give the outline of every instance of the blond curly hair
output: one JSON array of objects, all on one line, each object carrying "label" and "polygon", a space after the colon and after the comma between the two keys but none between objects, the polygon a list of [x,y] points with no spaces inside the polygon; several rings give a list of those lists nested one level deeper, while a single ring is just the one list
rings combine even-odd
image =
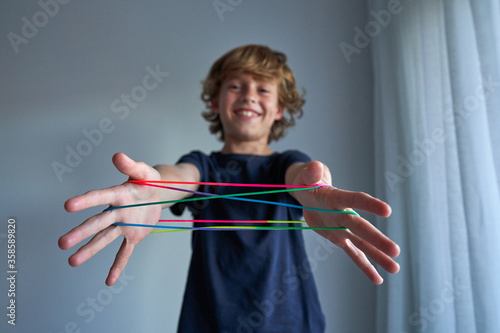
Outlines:
[{"label": "blond curly hair", "polygon": [[214,134],[219,134],[219,139],[224,142],[224,130],[218,114],[214,113],[212,109],[212,101],[218,97],[222,83],[230,76],[243,73],[253,75],[256,79],[269,80],[276,80],[278,84],[278,101],[284,112],[283,117],[275,121],[271,129],[268,142],[284,137],[287,128],[295,125],[295,117],[300,118],[303,114],[302,106],[306,103],[304,97],[305,92],[299,93],[295,84],[295,78],[293,73],[287,64],[287,58],[285,54],[281,52],[272,50],[269,47],[260,45],[246,45],[234,49],[226,53],[213,64],[206,79],[203,82],[203,90],[201,96],[206,105],[206,109],[202,114],[205,120],[210,122],[210,132]]}]

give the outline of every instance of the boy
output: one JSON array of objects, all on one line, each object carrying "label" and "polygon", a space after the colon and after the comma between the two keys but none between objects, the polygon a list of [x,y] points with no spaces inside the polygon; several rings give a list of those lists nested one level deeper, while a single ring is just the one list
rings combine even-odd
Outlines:
[{"label": "boy", "polygon": [[[187,181],[308,185],[323,183],[331,185],[331,174],[326,166],[297,151],[273,152],[268,143],[283,137],[286,127],[294,125],[294,116],[301,116],[304,100],[297,91],[293,74],[286,63],[285,54],[257,45],[247,45],[235,49],[227,53],[214,63],[205,81],[202,97],[209,109],[202,114],[211,124],[212,133],[219,134],[223,144],[221,151],[207,155],[200,152],[193,152],[182,157],[176,165],[159,165],[152,168],[141,162],[136,162],[121,153],[115,154],[113,161],[118,170],[133,179]],[[179,332],[324,332],[324,318],[321,312],[314,280],[300,278],[297,269],[307,260],[301,232],[296,230],[238,230],[234,231],[192,231],[192,245],[193,251],[179,324]],[[134,208],[105,211],[92,217],[59,239],[61,249],[68,249],[91,235],[96,235],[68,259],[71,266],[76,266],[84,262],[119,236],[124,235],[124,240],[106,280],[107,285],[114,284],[125,266],[134,248],[152,229],[145,228],[114,226],[114,222],[156,224],[164,207],[154,205]],[[399,255],[399,247],[361,217],[348,214],[336,214],[304,210],[304,218],[310,226],[348,227],[348,230],[324,230],[319,233],[343,249],[366,275],[376,284],[382,283],[382,278],[366,258],[365,254],[389,272],[396,273],[400,267],[390,258]],[[270,200],[284,202],[298,202],[304,206],[338,210],[360,209],[385,217],[390,215],[390,206],[366,194],[344,191],[327,185],[317,189],[273,196]],[[106,189],[93,191],[68,200],[65,205],[67,212],[73,212],[99,205],[121,206],[135,203],[174,200],[190,196],[186,192],[161,191],[157,188],[127,183]],[[298,220],[301,214],[298,209],[222,200],[210,200],[187,204],[195,219],[242,220]],[[189,185],[186,189],[206,192],[233,193],[236,189],[229,187],[214,188],[207,185]],[[174,213],[180,213],[184,207],[178,204],[171,208]],[[247,320],[256,310],[260,310],[259,315]]]}]

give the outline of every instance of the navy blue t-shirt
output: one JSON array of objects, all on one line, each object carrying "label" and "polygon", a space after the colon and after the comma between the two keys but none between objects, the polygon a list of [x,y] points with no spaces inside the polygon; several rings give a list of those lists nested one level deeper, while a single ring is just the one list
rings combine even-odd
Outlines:
[{"label": "navy blue t-shirt", "polygon": [[[309,275],[305,278],[300,273],[308,264],[301,230],[233,230],[229,231],[192,231],[192,255],[178,329],[179,332],[236,332],[240,333],[261,332],[302,332],[324,332],[324,317],[320,307],[314,279]],[[213,153],[209,156],[196,151],[180,158],[179,163],[191,163],[199,169],[202,182],[284,184],[286,169],[294,163],[310,161],[307,156],[297,151],[288,151],[265,156]],[[187,206],[195,219],[239,220],[301,220],[302,214],[301,209],[224,199],[214,199],[189,202],[173,206],[172,211],[178,215]],[[197,191],[224,194],[264,190],[259,188],[225,187],[201,185]],[[251,196],[252,198],[298,204],[288,193]],[[195,223],[195,226],[207,226],[207,223]]]}]

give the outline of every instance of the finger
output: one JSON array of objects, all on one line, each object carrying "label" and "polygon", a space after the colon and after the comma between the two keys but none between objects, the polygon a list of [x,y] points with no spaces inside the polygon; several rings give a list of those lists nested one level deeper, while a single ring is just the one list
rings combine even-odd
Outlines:
[{"label": "finger", "polygon": [[78,226],[59,238],[59,247],[64,250],[68,249],[72,247],[81,242],[87,238],[107,228],[114,223],[115,211],[105,211],[88,219]]},{"label": "finger", "polygon": [[365,240],[353,233],[349,230],[345,231],[324,231],[324,234],[319,233],[333,243],[342,248],[344,247],[346,239],[348,239],[360,250],[364,253],[376,263],[382,267],[382,268],[391,273],[397,273],[399,270],[399,266],[392,258],[382,251]]},{"label": "finger", "polygon": [[349,215],[351,216],[344,216],[344,220],[343,225],[349,229],[352,233],[365,240],[365,241],[381,251],[391,257],[397,257],[400,252],[399,246],[369,222],[361,217],[357,216]]},{"label": "finger", "polygon": [[113,157],[113,162],[118,171],[130,177],[130,179],[134,179],[138,180],[143,179],[156,179],[153,168],[142,162],[137,162],[132,159],[123,153],[116,153]]},{"label": "finger", "polygon": [[370,262],[367,258],[365,254],[361,251],[348,239],[346,239],[343,248],[346,253],[353,261],[373,283],[378,284],[376,285],[383,283],[383,278],[379,274],[375,268]]},{"label": "finger", "polygon": [[135,247],[125,239],[124,239],[120,248],[116,256],[113,264],[109,272],[106,282],[107,285],[110,286],[114,285],[118,279],[126,265]]},{"label": "finger", "polygon": [[329,239],[337,245],[340,246],[344,241],[344,239],[350,235],[354,234],[363,239],[384,253],[391,257],[395,257],[398,256],[400,251],[399,246],[385,235],[368,221],[360,216],[349,214],[342,214],[332,219],[331,215],[324,215],[328,213],[320,213],[304,211],[304,217],[310,226],[323,227],[341,226],[348,228],[348,234],[337,230],[335,231],[326,231],[316,230],[319,234]]},{"label": "finger", "polygon": [[75,253],[68,259],[70,265],[75,267],[80,265],[89,259],[117,238],[120,234],[120,230],[115,226],[111,226],[95,235],[87,244],[83,246]]},{"label": "finger", "polygon": [[324,165],[320,162],[316,161],[312,161],[312,162],[307,163],[307,165],[303,171],[303,172],[299,174],[298,181],[300,185],[308,185],[315,184],[321,181],[322,178],[324,173]]},{"label": "finger", "polygon": [[67,200],[64,205],[66,210],[71,213],[83,210],[89,208],[99,206],[108,205],[112,205],[116,204],[116,200],[120,197],[120,189],[117,185],[109,188],[100,190],[93,190],[81,195],[72,198]]},{"label": "finger", "polygon": [[372,213],[382,217],[389,217],[392,211],[390,206],[386,203],[366,193],[362,192],[355,192],[331,188],[332,194],[330,196],[330,200],[335,200],[334,204],[339,205],[343,207],[349,207],[353,209],[358,209]]},{"label": "finger", "polygon": [[[71,198],[65,202],[65,209],[69,212],[75,212],[96,206],[109,205],[120,205],[119,199],[124,197],[124,188],[119,185],[105,189],[97,190],[93,190],[81,195]],[[158,178],[153,169],[143,162],[136,162],[123,153],[116,153],[113,157],[113,162],[118,170],[132,179],[154,179]]]},{"label": "finger", "polygon": [[355,246],[357,248],[364,253],[370,258],[377,264],[389,273],[394,274],[398,272],[400,267],[398,263],[397,263],[390,257],[364,240],[360,238],[353,234],[350,238],[351,241]]},{"label": "finger", "polygon": [[366,256],[370,257],[374,261],[384,269],[390,273],[397,273],[399,270],[399,265],[388,256],[367,242],[348,231],[326,231],[318,230],[317,232],[324,237],[336,245],[342,248],[355,263],[374,283],[378,284],[382,283],[382,280],[374,266],[369,261]]}]

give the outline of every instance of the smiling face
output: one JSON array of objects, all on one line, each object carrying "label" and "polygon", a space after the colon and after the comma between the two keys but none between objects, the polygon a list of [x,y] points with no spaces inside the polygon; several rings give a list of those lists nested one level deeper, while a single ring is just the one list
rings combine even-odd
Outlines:
[{"label": "smiling face", "polygon": [[263,144],[267,147],[269,136],[273,123],[277,120],[281,119],[283,115],[283,109],[279,106],[278,97],[278,84],[274,81],[265,81],[257,79],[249,74],[239,74],[230,77],[223,81],[218,97],[212,101],[212,108],[213,112],[219,115],[224,131],[226,147],[228,144],[249,143]]}]

